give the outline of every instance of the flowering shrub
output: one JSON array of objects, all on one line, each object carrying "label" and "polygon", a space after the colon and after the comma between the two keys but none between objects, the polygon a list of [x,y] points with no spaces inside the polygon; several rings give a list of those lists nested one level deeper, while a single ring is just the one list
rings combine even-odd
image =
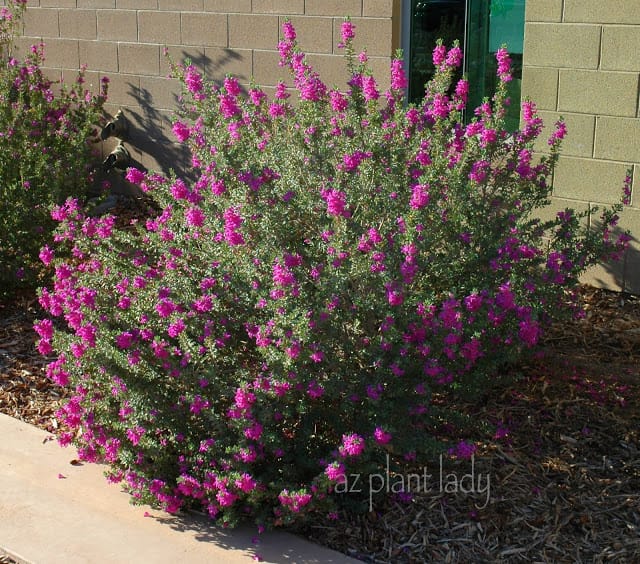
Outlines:
[{"label": "flowering shrub", "polygon": [[184,102],[173,127],[176,136],[190,147],[198,179],[193,184],[129,168],[127,176],[157,202],[159,213],[132,228],[117,229],[114,217],[86,218],[72,199],[55,210],[58,242],[72,248],[72,260],[56,260],[54,288],[41,290],[40,302],[51,315],[66,321],[67,330],[55,330],[51,318],[36,323],[41,353],[58,352],[47,370],[51,379],[76,391],[59,413],[61,444],[77,444],[82,460],[109,462],[111,480],[123,481],[135,500],[175,511],[194,503],[227,524],[247,516],[261,523],[283,524],[309,511],[329,509],[346,474],[374,472],[387,455],[417,460],[447,446],[459,458],[474,450],[457,436],[447,445],[437,442],[440,427],[454,415],[454,404],[431,401],[434,393],[473,391],[489,383],[500,368],[534,346],[551,317],[567,309],[565,295],[588,265],[623,249],[626,241],[608,236],[620,206],[604,211],[601,231],[585,231],[577,214],[569,210],[544,223],[533,212],[546,203],[550,189],[546,180],[556,159],[565,126],[559,123],[550,141],[551,155],[536,163],[531,147],[542,126],[532,102],[523,103],[523,129],[510,136],[503,128],[505,85],[510,78],[507,52],[499,51],[500,88],[466,126],[462,118],[467,92],[466,81],[449,84],[462,56],[459,47],[438,46],[433,55],[438,71],[419,106],[403,106],[405,78],[400,59],[392,60],[390,89],[382,93],[367,66],[366,53],[356,55],[352,48],[353,24],[343,24],[343,44],[351,77],[346,93],[326,86],[298,49],[292,24],[285,23],[279,48],[283,65],[292,70],[294,90],[280,83],[272,100],[256,85],[243,96],[237,79],[227,77],[219,89],[189,64],[172,67],[184,85]]},{"label": "flowering shrub", "polygon": [[0,208],[0,294],[5,294],[15,287],[34,282],[39,272],[38,251],[47,242],[55,225],[50,216],[50,209],[53,204],[61,204],[70,196],[82,196],[88,187],[92,150],[89,141],[94,136],[93,125],[98,122],[106,93],[106,83],[101,93],[95,96],[83,88],[83,72],[78,75],[75,83],[57,92],[52,82],[45,77],[41,69],[44,58],[42,45],[32,47],[22,62],[10,55],[13,36],[25,8],[25,1],[13,0],[0,9],[0,41],[7,51],[0,49],[0,173],[3,204]]}]

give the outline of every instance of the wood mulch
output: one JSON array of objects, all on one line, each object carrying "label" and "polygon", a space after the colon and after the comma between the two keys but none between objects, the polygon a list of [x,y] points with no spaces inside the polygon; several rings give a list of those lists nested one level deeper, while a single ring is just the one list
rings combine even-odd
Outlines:
[{"label": "wood mulch", "polygon": [[[386,485],[398,482],[409,473],[429,476],[381,499],[375,499],[371,512],[344,514],[337,521],[321,516],[300,532],[310,539],[368,563],[460,562],[640,563],[640,298],[588,287],[581,290],[587,314],[586,319],[554,326],[547,334],[539,355],[515,369],[519,374],[516,384],[496,390],[479,401],[460,404],[461,410],[475,420],[489,420],[499,429],[495,435],[486,435],[475,454],[473,469],[470,460],[444,460],[441,473],[439,458],[426,469],[406,467],[383,477]],[[25,294],[9,304],[0,304],[0,411],[52,432],[56,430],[54,412],[64,398],[65,393],[45,379],[46,361],[34,349],[35,336],[31,327],[39,312],[36,298]]]}]

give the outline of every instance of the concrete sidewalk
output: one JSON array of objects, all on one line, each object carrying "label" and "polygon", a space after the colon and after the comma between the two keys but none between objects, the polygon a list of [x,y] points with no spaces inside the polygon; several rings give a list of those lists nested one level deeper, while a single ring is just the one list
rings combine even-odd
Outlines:
[{"label": "concrete sidewalk", "polygon": [[75,455],[73,448],[62,449],[55,441],[46,440],[51,434],[0,413],[0,555],[4,552],[20,562],[39,564],[110,563],[162,564],[241,563],[259,560],[275,563],[353,563],[357,561],[283,532],[264,533],[258,538],[254,527],[220,531],[205,519],[201,520],[194,516],[175,516],[143,507],[131,506],[127,495],[116,486],[108,484],[102,474],[103,468],[95,464],[72,465]]}]

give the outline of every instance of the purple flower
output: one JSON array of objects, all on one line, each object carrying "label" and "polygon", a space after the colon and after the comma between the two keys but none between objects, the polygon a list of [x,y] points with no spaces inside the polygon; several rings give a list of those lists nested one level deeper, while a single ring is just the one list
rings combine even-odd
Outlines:
[{"label": "purple flower", "polygon": [[198,71],[193,65],[189,65],[189,66],[186,70],[185,77],[185,81],[187,88],[192,94],[196,95],[196,99],[200,99],[203,88],[202,78]]},{"label": "purple flower", "polygon": [[183,319],[179,318],[174,322],[170,324],[167,330],[169,336],[175,338],[184,331],[186,327]]},{"label": "purple flower", "polygon": [[398,59],[393,59],[391,65],[391,89],[397,90],[401,90],[407,87],[408,83],[406,75],[404,71],[403,64],[402,60]]},{"label": "purple flower", "polygon": [[498,63],[497,74],[502,82],[508,82],[512,80],[511,71],[511,60],[507,51],[505,48],[500,48],[496,53],[496,58]]},{"label": "purple flower", "polygon": [[187,140],[191,136],[191,131],[188,125],[180,121],[176,121],[173,125],[172,129],[174,134],[178,140],[178,141],[183,142]]},{"label": "purple flower", "polygon": [[325,475],[333,482],[340,484],[344,483],[346,480],[345,472],[345,468],[343,464],[336,461],[327,466],[325,469]]},{"label": "purple flower", "polygon": [[392,435],[384,430],[382,427],[376,427],[374,434],[374,438],[378,444],[386,444],[390,442],[392,438]]},{"label": "purple flower", "polygon": [[364,452],[365,446],[365,442],[363,438],[357,434],[353,433],[351,434],[346,434],[342,436],[342,444],[339,448],[339,451],[342,456],[351,456],[356,457],[360,455]]},{"label": "purple flower", "polygon": [[464,441],[460,441],[454,448],[449,449],[449,454],[462,459],[470,459],[475,453],[477,449],[476,445],[472,443],[468,443]]},{"label": "purple flower", "polygon": [[355,25],[350,21],[344,21],[341,26],[341,34],[342,40],[338,46],[343,49],[355,36]]},{"label": "purple flower", "polygon": [[432,60],[435,67],[438,67],[444,63],[446,59],[446,55],[447,51],[446,46],[442,45],[437,45],[434,49],[432,55]]},{"label": "purple flower", "polygon": [[53,259],[55,255],[54,251],[50,249],[48,245],[40,249],[39,257],[45,266],[49,266]]},{"label": "purple flower", "polygon": [[290,21],[285,21],[282,26],[283,36],[286,41],[291,42],[296,41],[296,33],[295,29],[293,25]]},{"label": "purple flower", "polygon": [[412,195],[410,201],[410,207],[415,210],[421,209],[422,208],[429,204],[430,197],[429,194],[429,184],[418,184],[413,187],[412,191]]},{"label": "purple flower", "polygon": [[193,207],[188,209],[185,213],[185,219],[188,226],[195,227],[199,227],[204,224],[205,216],[204,212],[200,208],[196,207]]},{"label": "purple flower", "polygon": [[377,100],[380,96],[374,76],[363,76],[362,83],[362,89],[365,100],[368,101]]}]

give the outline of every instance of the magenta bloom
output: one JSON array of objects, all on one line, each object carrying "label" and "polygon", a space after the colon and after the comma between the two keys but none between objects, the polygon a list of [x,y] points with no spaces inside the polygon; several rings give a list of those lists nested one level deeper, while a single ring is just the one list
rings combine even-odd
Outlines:
[{"label": "magenta bloom", "polygon": [[429,204],[430,198],[428,188],[429,190],[429,185],[418,184],[413,187],[410,203],[410,208],[417,210],[422,208]]},{"label": "magenta bloom", "polygon": [[52,261],[55,255],[54,251],[50,249],[47,244],[47,246],[43,247],[40,252],[39,255],[40,260],[42,261],[45,266],[49,266],[49,265]]},{"label": "magenta bloom", "polygon": [[474,444],[461,441],[453,448],[449,449],[449,454],[462,459],[469,459],[473,456],[477,449],[477,446]]},{"label": "magenta bloom", "polygon": [[239,95],[241,91],[239,83],[236,77],[226,77],[224,80],[224,87],[228,94],[235,97]]},{"label": "magenta bloom", "polygon": [[325,475],[332,481],[341,484],[346,481],[345,468],[343,464],[336,461],[332,463],[325,468]]},{"label": "magenta bloom", "polygon": [[200,208],[196,207],[192,207],[187,210],[185,214],[185,219],[188,226],[195,227],[199,227],[204,224],[205,216],[204,212]]},{"label": "magenta bloom", "polygon": [[362,88],[364,97],[366,101],[377,100],[380,96],[374,76],[363,76],[362,81]]},{"label": "magenta bloom", "polygon": [[192,94],[196,95],[202,92],[203,88],[202,77],[194,66],[190,65],[187,69],[185,75],[185,81],[187,88]]},{"label": "magenta bloom", "polygon": [[380,427],[376,427],[374,433],[374,437],[376,441],[380,444],[386,444],[390,442],[393,436]]},{"label": "magenta bloom", "polygon": [[447,65],[453,67],[457,67],[461,64],[462,60],[462,50],[458,47],[454,47],[447,53],[446,61]]},{"label": "magenta bloom", "polygon": [[520,322],[519,327],[519,337],[528,347],[532,347],[536,345],[539,339],[540,335],[540,328],[537,322],[529,320],[525,320]]},{"label": "magenta bloom", "polygon": [[505,48],[500,48],[496,53],[496,57],[498,64],[497,74],[502,82],[508,82],[512,80],[511,71],[511,60],[507,51]]},{"label": "magenta bloom", "polygon": [[134,184],[140,184],[144,180],[145,176],[144,172],[135,168],[131,167],[127,169],[125,178],[130,182]]},{"label": "magenta bloom", "polygon": [[343,47],[355,37],[355,26],[351,21],[346,21],[342,23],[341,29],[341,33],[342,41],[339,45],[339,47]]},{"label": "magenta bloom", "polygon": [[286,41],[292,42],[296,40],[296,33],[295,29],[293,25],[290,21],[286,21],[282,26],[283,36]]},{"label": "magenta bloom", "polygon": [[346,203],[346,193],[333,189],[329,189],[322,192],[322,196],[325,200],[327,205],[327,214],[335,216],[347,216],[348,212],[345,211]]},{"label": "magenta bloom", "polygon": [[187,140],[190,136],[191,132],[189,127],[184,123],[178,121],[173,124],[172,130],[174,134],[178,140],[178,141],[183,142]]},{"label": "magenta bloom", "polygon": [[43,339],[50,340],[53,336],[53,325],[51,319],[45,319],[34,323],[34,329]]},{"label": "magenta bloom", "polygon": [[170,337],[176,337],[185,330],[186,327],[184,322],[181,318],[170,324],[167,331]]},{"label": "magenta bloom", "polygon": [[357,434],[353,433],[351,434],[343,435],[342,439],[343,439],[342,445],[339,447],[339,451],[342,456],[352,456],[356,457],[363,453],[365,448],[365,442],[363,438]]},{"label": "magenta bloom", "polygon": [[256,487],[256,481],[246,472],[241,475],[240,479],[236,479],[235,484],[238,489],[246,493],[253,491]]},{"label": "magenta bloom", "polygon": [[397,90],[401,90],[407,87],[408,83],[406,75],[403,66],[403,62],[399,59],[394,59],[391,64],[391,89]]},{"label": "magenta bloom", "polygon": [[442,45],[437,45],[433,51],[432,58],[434,66],[438,67],[445,62],[446,58],[446,52],[447,54],[446,46]]}]

